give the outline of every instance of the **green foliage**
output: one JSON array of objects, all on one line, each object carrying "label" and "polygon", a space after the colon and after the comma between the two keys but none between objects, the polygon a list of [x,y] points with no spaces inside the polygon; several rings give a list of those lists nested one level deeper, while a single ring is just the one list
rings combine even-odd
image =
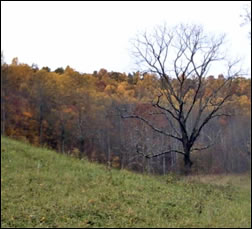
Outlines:
[{"label": "green foliage", "polygon": [[[181,227],[233,227],[251,227],[251,202],[250,189],[231,183],[221,185],[205,184],[196,180],[187,180],[171,175],[162,177],[142,175],[122,170],[108,169],[104,166],[58,154],[45,148],[36,148],[24,143],[1,137],[1,227],[92,227],[166,227]],[[246,176],[246,181],[250,183],[250,177]]]}]

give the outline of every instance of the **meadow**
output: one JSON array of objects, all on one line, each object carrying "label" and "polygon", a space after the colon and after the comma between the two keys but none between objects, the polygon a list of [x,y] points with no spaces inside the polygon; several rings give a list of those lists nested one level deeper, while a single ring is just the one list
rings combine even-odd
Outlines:
[{"label": "meadow", "polygon": [[35,147],[23,142],[1,137],[1,227],[25,228],[30,227],[40,228],[75,227],[83,228],[90,227],[108,227],[119,228],[123,227],[166,228],[176,228],[183,227],[196,228],[200,227],[210,228],[215,227],[224,228],[251,228],[251,175],[224,175],[192,176],[185,177],[174,175],[157,176],[144,174],[138,174],[125,170],[111,169],[103,165],[90,162],[84,159],[80,160],[72,157],[60,154],[48,149]]}]

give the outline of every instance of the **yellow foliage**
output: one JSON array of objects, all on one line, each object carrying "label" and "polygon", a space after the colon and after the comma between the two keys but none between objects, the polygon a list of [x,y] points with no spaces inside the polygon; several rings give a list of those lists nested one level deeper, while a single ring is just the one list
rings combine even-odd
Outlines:
[{"label": "yellow foliage", "polygon": [[123,95],[124,95],[125,91],[125,90],[124,86],[126,86],[121,83],[118,87],[117,90],[118,94]]},{"label": "yellow foliage", "polygon": [[23,115],[28,118],[32,118],[32,114],[29,112],[23,112]]},{"label": "yellow foliage", "polygon": [[107,85],[104,91],[106,92],[104,93],[108,93],[106,94],[111,95],[113,92],[114,94],[116,90],[116,86],[112,85]]},{"label": "yellow foliage", "polygon": [[242,106],[246,105],[250,105],[251,102],[250,101],[246,95],[243,95],[239,97],[239,101]]}]

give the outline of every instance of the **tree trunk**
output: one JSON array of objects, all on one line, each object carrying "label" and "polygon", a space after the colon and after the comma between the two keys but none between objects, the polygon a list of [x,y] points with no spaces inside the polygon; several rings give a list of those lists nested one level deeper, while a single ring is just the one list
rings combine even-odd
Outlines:
[{"label": "tree trunk", "polygon": [[166,173],[166,163],[165,156],[164,154],[162,159],[163,165],[163,175],[167,174]]},{"label": "tree trunk", "polygon": [[107,165],[109,169],[111,166],[111,154],[110,141],[110,137],[108,132],[107,137]]},{"label": "tree trunk", "polygon": [[64,150],[65,146],[64,148],[65,144],[65,141],[63,139],[61,146],[61,151],[64,155],[65,149]]},{"label": "tree trunk", "polygon": [[191,172],[191,168],[193,163],[190,159],[190,150],[189,153],[185,154],[184,157],[184,161],[185,175],[189,175]]},{"label": "tree trunk", "polygon": [[42,126],[43,119],[41,117],[39,120],[39,145],[43,144],[42,143],[42,128],[43,124]]},{"label": "tree trunk", "polygon": [[5,92],[3,77],[4,77],[2,69],[2,62],[1,64],[1,134],[4,135],[5,131],[5,122],[6,118],[5,107]]},{"label": "tree trunk", "polygon": [[83,137],[80,139],[80,149],[79,158],[80,160],[84,152],[85,146],[85,141]]},{"label": "tree trunk", "polygon": [[39,106],[39,131],[38,129],[39,133],[39,145],[43,144],[42,143],[42,138],[43,124],[43,116],[42,111],[43,113],[43,108],[41,104]]},{"label": "tree trunk", "polygon": [[124,157],[125,151],[124,153],[122,149],[123,145],[123,136],[122,138],[123,134],[122,129],[121,117],[119,115],[118,119],[119,125],[119,138],[120,154],[120,169],[123,169],[124,167]]},{"label": "tree trunk", "polygon": [[4,135],[5,131],[5,121],[6,119],[5,106],[4,96],[2,96],[1,101],[1,134]]},{"label": "tree trunk", "polygon": [[64,151],[65,139],[65,130],[63,124],[61,127],[61,151],[64,155]]}]

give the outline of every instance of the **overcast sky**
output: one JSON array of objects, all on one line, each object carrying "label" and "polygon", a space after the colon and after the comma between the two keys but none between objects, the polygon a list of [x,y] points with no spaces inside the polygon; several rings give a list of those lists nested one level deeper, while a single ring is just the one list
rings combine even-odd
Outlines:
[{"label": "overcast sky", "polygon": [[[88,73],[104,68],[110,71],[129,72],[136,71],[134,61],[130,56],[130,39],[134,38],[138,31],[151,30],[155,25],[159,25],[165,23],[169,26],[173,26],[180,23],[194,23],[203,25],[206,32],[222,33],[226,33],[228,42],[227,47],[229,51],[234,57],[238,56],[243,58],[243,67],[251,73],[251,42],[248,37],[249,26],[240,27],[242,20],[240,16],[243,12],[244,5],[248,4],[250,1],[217,1],[211,2],[207,1],[197,2],[170,1],[164,2],[152,1],[154,2],[92,2],[76,2],[72,1],[68,2],[62,1],[53,2],[49,1],[28,2],[1,1],[1,49],[4,54],[5,62],[10,63],[13,58],[17,56],[21,63],[26,63],[30,65],[34,63],[40,67],[47,66],[53,70],[60,66],[64,68],[68,65],[79,72]],[[211,74],[218,74],[216,71]]]}]

